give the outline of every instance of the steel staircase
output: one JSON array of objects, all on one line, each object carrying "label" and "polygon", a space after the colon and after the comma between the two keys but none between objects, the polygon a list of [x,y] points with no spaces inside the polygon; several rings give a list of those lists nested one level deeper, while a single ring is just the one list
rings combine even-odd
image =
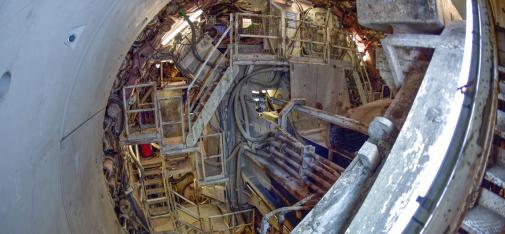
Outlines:
[{"label": "steel staircase", "polygon": [[469,210],[464,219],[461,226],[462,232],[473,233],[505,233],[505,82],[500,81],[499,86],[498,105],[496,121],[495,132],[493,149],[489,158],[488,163],[481,186],[481,191],[478,199],[474,207]]},{"label": "steel staircase", "polygon": [[224,73],[221,78],[218,82],[214,82],[209,88],[211,91],[204,94],[196,105],[194,110],[195,116],[191,122],[191,130],[188,135],[186,139],[186,144],[189,146],[194,146],[197,142],[201,135],[204,127],[210,120],[213,114],[216,110],[220,102],[230,87],[238,71],[234,70],[232,67],[228,67],[228,69]]},{"label": "steel staircase", "polygon": [[150,222],[154,219],[166,217],[170,215],[171,210],[169,204],[167,193],[166,179],[163,168],[166,167],[165,163],[163,159],[159,157],[155,157],[148,159],[142,159],[140,162],[143,168],[144,178],[142,184],[143,198],[144,206],[147,211]]},{"label": "steel staircase", "polygon": [[[234,68],[232,64],[227,64],[226,58],[230,56],[230,50],[226,50],[222,55],[217,49],[226,35],[230,34],[230,26],[206,56],[205,61],[201,64],[192,81],[188,86],[180,87],[186,98],[180,98],[185,101],[178,108],[181,112],[180,116],[186,118],[180,122],[185,133],[182,140],[176,144],[162,144],[162,154],[170,154],[195,151],[196,146],[202,135],[204,128],[208,123],[233,82],[238,70]],[[210,60],[216,52],[220,54],[217,60],[213,66],[209,68],[210,64]],[[188,126],[183,126],[185,122]],[[157,97],[161,99],[164,97]]]}]

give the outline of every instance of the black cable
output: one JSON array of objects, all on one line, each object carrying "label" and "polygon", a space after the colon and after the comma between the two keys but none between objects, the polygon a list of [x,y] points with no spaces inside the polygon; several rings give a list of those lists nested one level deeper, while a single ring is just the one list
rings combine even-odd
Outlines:
[{"label": "black cable", "polygon": [[[204,63],[205,61],[199,54],[197,50],[196,44],[197,42],[196,33],[196,29],[194,24],[189,18],[186,14],[181,12],[181,14],[184,19],[188,24],[190,26],[191,34],[191,48],[192,52],[195,57],[199,62]],[[215,66],[215,64],[214,64],[209,61],[206,65],[212,68],[216,67]]]},{"label": "black cable", "polygon": [[[236,113],[238,105],[238,96],[243,83],[247,80],[261,73],[270,72],[282,72],[286,68],[278,67],[273,67],[267,68],[255,71],[245,76],[241,77],[239,81],[232,87],[231,92],[230,98],[228,100],[228,106],[231,104],[233,109],[234,109],[233,113]],[[251,142],[262,142],[268,138],[269,134],[262,135],[258,137],[254,137],[246,135],[242,125],[240,125],[237,115],[231,115],[234,120],[236,126],[241,134],[242,137]],[[231,99],[231,103],[230,102]]]}]

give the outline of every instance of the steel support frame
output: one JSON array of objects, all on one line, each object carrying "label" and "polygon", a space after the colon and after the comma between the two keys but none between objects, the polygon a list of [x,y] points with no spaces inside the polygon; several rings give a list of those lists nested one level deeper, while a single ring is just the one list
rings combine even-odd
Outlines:
[{"label": "steel support frame", "polygon": [[[226,170],[224,154],[224,146],[223,135],[220,133],[215,133],[213,134],[205,135],[201,137],[199,142],[203,144],[205,138],[218,137],[219,139],[219,154],[215,155],[207,155],[206,151],[202,149],[205,146],[200,146],[200,150],[196,154],[195,164],[197,175],[199,185],[208,185],[212,183],[217,183],[224,182],[226,178]],[[212,175],[210,176],[206,174],[206,170],[205,163],[206,160],[216,159],[217,158],[221,159],[219,161],[221,165],[221,172],[217,175]],[[200,173],[200,168],[201,170],[202,173]]]},{"label": "steel support frame", "polygon": [[235,77],[238,72],[237,69],[234,69],[234,66],[229,66],[220,79],[217,85],[204,105],[202,110],[193,124],[189,125],[189,132],[187,136],[186,141],[187,147],[193,147],[197,142],[200,137],[205,126],[210,120],[215,111],[219,105],[222,99],[225,95],[233,82]]},{"label": "steel support frame", "polygon": [[[161,145],[163,146],[169,143],[165,142],[164,126],[175,126],[179,125],[181,126],[182,140],[181,144],[185,144],[186,137],[186,133],[184,119],[184,113],[183,109],[184,109],[182,96],[174,96],[170,97],[159,97],[157,98],[158,106],[158,110],[159,126],[160,130],[159,130],[161,138]],[[179,112],[179,119],[178,121],[174,120],[168,122],[164,122],[162,115],[162,107],[161,103],[167,100],[171,100],[174,99],[178,100]]]},{"label": "steel support frame", "polygon": [[[410,113],[387,159],[370,191],[360,191],[359,187],[343,183],[352,178],[353,183],[365,185],[367,178],[373,175],[364,165],[374,166],[378,163],[373,158],[357,157],[341,177],[347,177],[345,181],[339,180],[318,204],[295,229],[293,233],[336,231],[341,232],[359,233],[373,231],[378,232],[418,232],[422,230],[431,233],[456,231],[465,209],[462,205],[471,201],[473,187],[478,186],[488,153],[494,115],[483,114],[485,110],[492,110],[496,102],[493,94],[495,81],[489,73],[492,59],[485,59],[491,57],[488,41],[490,37],[485,30],[477,31],[471,28],[466,28],[465,57],[474,51],[472,56],[480,60],[470,63],[463,64],[463,34],[461,25],[453,25],[446,28],[439,40],[431,36],[432,42],[440,40],[436,46],[433,57]],[[347,204],[355,202],[347,200],[349,195],[362,194],[364,192],[368,194],[361,207],[350,223],[329,221],[333,217],[348,217],[355,208],[342,210]],[[433,173],[423,169],[434,168],[426,163],[445,158],[449,153],[455,154],[450,160],[442,160],[454,166],[441,166],[438,173],[449,181],[437,181],[439,177]],[[471,125],[458,124],[458,132],[446,141],[436,140],[454,133],[449,130],[442,130],[448,125],[457,123],[465,114]],[[425,194],[417,194],[416,187],[420,184],[414,181],[430,182],[430,177],[435,179],[431,185],[439,188]],[[469,74],[461,71],[469,68],[470,64],[481,69]],[[487,16],[481,11],[476,15],[474,10],[473,19]],[[466,99],[465,104],[461,102],[456,105],[456,97]],[[368,147],[371,154],[378,154],[374,146]],[[412,45],[411,40],[400,43],[404,45]],[[485,28],[486,23],[479,23],[480,27]],[[479,79],[471,83],[466,79]],[[458,87],[465,87],[461,92],[457,91]],[[473,5],[482,1],[470,1]],[[480,40],[480,48],[475,47]],[[438,190],[439,197],[434,196]],[[316,226],[309,223],[320,223]],[[412,205],[414,209],[406,209]],[[340,188],[347,185],[347,189]],[[361,172],[368,171],[367,175]],[[455,143],[460,140],[464,142]]]},{"label": "steel support frame", "polygon": [[[157,112],[158,114],[158,108],[156,100],[156,82],[148,82],[150,83],[137,84],[128,86],[124,86],[122,90],[123,98],[123,103],[125,123],[125,132],[128,139],[131,135],[130,128],[128,123],[129,121],[129,114],[135,113],[154,112],[155,124],[154,128],[156,129],[155,135],[156,133],[156,141],[159,136],[159,122]],[[134,93],[136,89],[141,88],[145,88],[150,86],[152,89],[152,102],[153,108],[142,108],[130,110],[129,107],[127,95],[129,94],[128,90],[133,90]],[[137,100],[140,101],[140,97],[137,97]]]},{"label": "steel support frame", "polygon": [[425,48],[429,48],[433,49],[441,42],[440,35],[410,34],[392,34],[381,40],[381,45],[383,46],[385,55],[393,76],[393,82],[387,82],[389,86],[395,90],[403,85],[404,76],[402,68],[400,64],[399,58],[395,47]]},{"label": "steel support frame", "polygon": [[[340,127],[353,130],[360,133],[367,135],[368,133],[368,126],[353,119],[348,118],[343,116],[332,114],[325,111],[304,105],[301,105],[304,103],[303,99],[293,99],[288,102],[282,110],[279,115],[279,125],[282,129],[286,129],[287,125],[287,119],[290,113],[294,110],[311,116],[318,119],[326,122],[331,123]],[[275,102],[282,103],[287,103],[281,100],[275,100]]]}]

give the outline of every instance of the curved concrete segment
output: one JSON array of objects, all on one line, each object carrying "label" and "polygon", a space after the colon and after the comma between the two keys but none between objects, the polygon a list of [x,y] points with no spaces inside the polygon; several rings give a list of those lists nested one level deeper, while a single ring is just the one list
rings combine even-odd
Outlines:
[{"label": "curved concrete segment", "polygon": [[143,27],[169,0],[134,1],[128,0],[92,0],[88,1],[68,0],[51,0],[39,1],[17,0],[0,2],[0,52],[0,75],[10,73],[9,82],[1,82],[0,115],[0,146],[2,150],[0,168],[0,196],[2,200],[0,207],[0,229],[2,233],[121,233],[101,171],[102,140],[96,136],[102,135],[103,110],[106,104],[112,83],[125,54]]}]

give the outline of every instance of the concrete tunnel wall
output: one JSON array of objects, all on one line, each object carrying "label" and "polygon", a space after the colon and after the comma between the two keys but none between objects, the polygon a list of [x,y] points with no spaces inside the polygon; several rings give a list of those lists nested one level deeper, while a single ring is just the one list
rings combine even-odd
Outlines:
[{"label": "concrete tunnel wall", "polygon": [[0,196],[0,233],[121,233],[102,173],[102,123],[106,104],[113,81],[124,56],[140,31],[170,0],[2,0],[0,4]]}]

